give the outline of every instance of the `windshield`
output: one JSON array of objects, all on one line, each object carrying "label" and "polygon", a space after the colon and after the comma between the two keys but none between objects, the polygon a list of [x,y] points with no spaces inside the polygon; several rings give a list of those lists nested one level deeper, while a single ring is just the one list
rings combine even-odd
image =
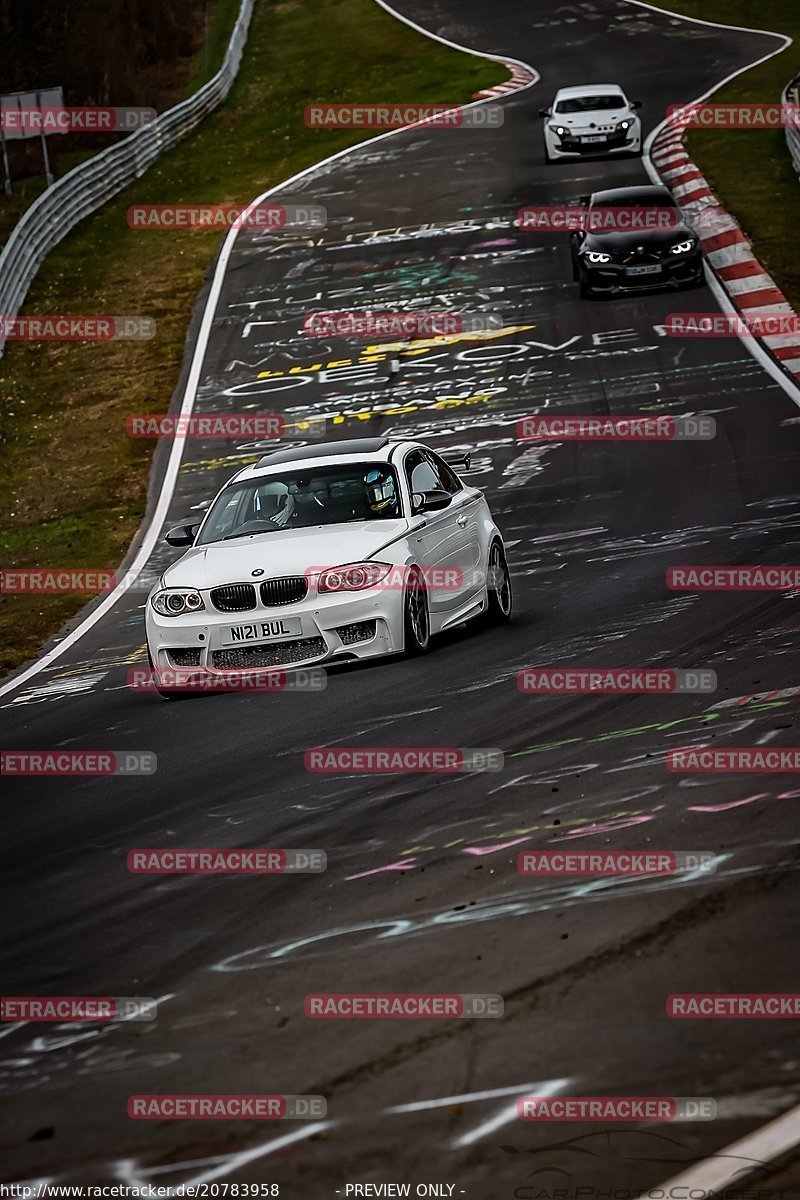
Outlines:
[{"label": "windshield", "polygon": [[618,94],[606,94],[563,99],[556,104],[554,111],[561,114],[581,113],[592,111],[615,110],[623,109],[627,106],[625,98]]},{"label": "windshield", "polygon": [[209,513],[196,545],[280,530],[390,518],[402,515],[399,489],[394,469],[386,463],[363,463],[308,469],[293,467],[280,474],[231,485],[221,493]]}]

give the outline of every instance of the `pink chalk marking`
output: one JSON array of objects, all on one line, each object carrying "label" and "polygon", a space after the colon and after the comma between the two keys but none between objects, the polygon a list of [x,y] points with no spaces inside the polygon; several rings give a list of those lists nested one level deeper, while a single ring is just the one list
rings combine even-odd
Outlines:
[{"label": "pink chalk marking", "polygon": [[506,842],[492,845],[485,847],[465,847],[463,852],[469,854],[480,856],[491,854],[530,840],[530,836],[525,836]]},{"label": "pink chalk marking", "polygon": [[735,808],[746,805],[759,799],[768,797],[768,793],[761,793],[741,800],[720,805],[698,806],[688,806],[687,811],[706,812],[710,813],[726,811]]},{"label": "pink chalk marking", "polygon": [[634,826],[655,819],[651,814],[628,818],[624,818],[613,821],[583,827],[570,831],[551,839],[550,842],[558,842],[586,836],[592,836]]},{"label": "pink chalk marking", "polygon": [[386,871],[399,870],[414,868],[416,865],[415,859],[409,859],[370,870],[360,873],[345,877],[346,881],[354,880],[369,876]]}]

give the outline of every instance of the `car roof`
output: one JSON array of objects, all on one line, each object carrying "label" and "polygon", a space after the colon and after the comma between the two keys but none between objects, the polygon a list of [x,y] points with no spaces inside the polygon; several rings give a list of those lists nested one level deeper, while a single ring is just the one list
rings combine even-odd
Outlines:
[{"label": "car roof", "polygon": [[234,478],[238,481],[270,474],[288,464],[302,464],[308,466],[322,466],[333,462],[356,462],[368,459],[380,462],[388,462],[396,449],[401,446],[409,446],[415,443],[394,440],[384,437],[327,441],[279,450],[266,454],[256,463],[246,468]]},{"label": "car roof", "polygon": [[556,95],[556,99],[576,97],[582,97],[591,96],[601,93],[613,93],[625,95],[624,91],[620,85],[615,83],[598,83],[589,85],[571,86],[563,87],[557,90]]},{"label": "car roof", "polygon": [[593,193],[590,198],[590,203],[600,203],[606,205],[610,202],[617,201],[622,205],[633,196],[651,198],[655,201],[667,199],[670,206],[674,206],[672,194],[668,188],[662,185],[636,185],[632,186],[602,190]]}]

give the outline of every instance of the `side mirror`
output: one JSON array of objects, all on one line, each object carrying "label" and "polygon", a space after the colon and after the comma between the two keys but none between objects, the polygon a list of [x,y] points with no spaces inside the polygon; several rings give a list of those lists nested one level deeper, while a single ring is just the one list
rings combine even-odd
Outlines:
[{"label": "side mirror", "polygon": [[591,199],[591,195],[580,195],[579,200],[580,204],[584,206],[589,206]]},{"label": "side mirror", "polygon": [[174,527],[167,532],[165,536],[165,541],[172,546],[177,547],[187,547],[193,544],[199,528],[199,524],[187,524]]},{"label": "side mirror", "polygon": [[423,512],[442,510],[448,506],[452,498],[448,492],[438,489],[420,493],[412,493],[412,516]]},{"label": "side mirror", "polygon": [[635,110],[641,109],[643,106],[643,102],[640,100],[636,100],[631,103],[631,108]]},{"label": "side mirror", "polygon": [[551,108],[542,108],[538,110],[538,114],[540,118],[545,118],[551,115]]}]

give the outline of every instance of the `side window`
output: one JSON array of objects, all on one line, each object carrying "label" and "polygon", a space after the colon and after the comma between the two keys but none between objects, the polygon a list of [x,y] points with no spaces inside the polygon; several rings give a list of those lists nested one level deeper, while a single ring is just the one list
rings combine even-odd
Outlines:
[{"label": "side window", "polygon": [[413,451],[407,456],[405,466],[410,492],[415,493],[437,490],[441,487],[441,482],[432,465],[420,451]]},{"label": "side window", "polygon": [[454,495],[462,489],[464,485],[457,475],[447,463],[437,455],[431,452],[430,457],[436,466],[438,475],[441,481],[439,486],[444,490]]}]

